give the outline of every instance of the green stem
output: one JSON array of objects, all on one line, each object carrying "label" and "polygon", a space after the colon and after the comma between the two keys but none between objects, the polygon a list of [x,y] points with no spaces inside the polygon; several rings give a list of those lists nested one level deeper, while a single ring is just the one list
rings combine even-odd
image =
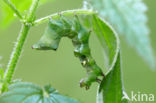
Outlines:
[{"label": "green stem", "polygon": [[15,13],[20,19],[23,19],[23,17],[21,13],[19,12],[15,6],[15,5],[12,4],[10,0],[3,0]]},{"label": "green stem", "polygon": [[8,83],[10,83],[15,70],[15,68],[21,54],[22,49],[27,36],[28,32],[30,28],[30,26],[26,25],[23,24],[20,32],[19,35],[17,42],[13,51],[9,62],[8,65],[4,78],[4,80]]},{"label": "green stem", "polygon": [[[30,8],[28,16],[26,22],[23,24],[22,25],[21,31],[20,31],[18,39],[13,51],[9,62],[8,65],[7,69],[4,76],[4,81],[8,83],[10,83],[12,79],[13,75],[15,71],[15,68],[21,54],[26,38],[31,27],[30,22],[32,25],[32,23],[34,19],[35,12],[37,8],[39,1],[40,0],[33,0],[33,2]],[[1,91],[2,93],[4,89],[5,91],[6,86],[5,88],[5,84],[4,84],[1,89]]]},{"label": "green stem", "polygon": [[38,6],[40,0],[33,0],[32,6],[30,8],[27,18],[27,23],[32,23],[34,20],[35,13]]},{"label": "green stem", "polygon": [[[87,15],[91,14],[95,14],[95,12],[90,10],[78,9],[74,10],[69,10],[60,12],[60,13],[61,14],[65,16],[71,15],[75,13],[75,14],[79,15],[83,15],[83,14]],[[50,20],[48,19],[51,18],[55,19],[59,17],[59,14],[58,16],[59,13],[55,13],[55,14],[50,15],[39,19],[34,22],[33,25],[37,25]]]}]

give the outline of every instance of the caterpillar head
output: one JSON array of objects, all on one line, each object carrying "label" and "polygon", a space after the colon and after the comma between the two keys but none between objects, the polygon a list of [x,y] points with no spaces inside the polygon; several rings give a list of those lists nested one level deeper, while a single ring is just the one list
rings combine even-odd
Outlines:
[{"label": "caterpillar head", "polygon": [[60,19],[56,20],[54,20],[50,19],[48,25],[47,29],[46,29],[44,34],[38,42],[31,47],[38,50],[57,50],[58,47],[61,39],[64,36],[69,35],[69,34],[71,30],[72,26],[71,24],[72,24],[70,20],[67,19],[63,16],[61,16]]},{"label": "caterpillar head", "polygon": [[48,24],[48,27],[45,32],[44,34],[39,41],[35,44],[34,44],[32,48],[39,50],[57,50],[58,47],[62,36],[63,28],[62,30],[63,25],[61,21],[59,20],[53,20],[51,18]]}]

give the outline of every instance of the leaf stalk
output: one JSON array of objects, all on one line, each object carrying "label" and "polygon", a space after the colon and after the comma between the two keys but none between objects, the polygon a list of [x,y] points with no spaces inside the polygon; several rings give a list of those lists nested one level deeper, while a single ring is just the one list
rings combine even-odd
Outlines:
[{"label": "leaf stalk", "polygon": [[76,9],[74,10],[69,10],[63,11],[59,13],[58,15],[58,13],[55,13],[45,17],[39,19],[35,21],[34,21],[33,25],[38,25],[45,22],[49,21],[49,18],[51,18],[55,19],[60,17],[60,15],[59,14],[61,14],[65,16],[68,16],[73,14],[74,15],[75,14],[80,15],[84,15],[82,14],[87,15],[94,14],[97,12],[90,10],[80,9]]}]

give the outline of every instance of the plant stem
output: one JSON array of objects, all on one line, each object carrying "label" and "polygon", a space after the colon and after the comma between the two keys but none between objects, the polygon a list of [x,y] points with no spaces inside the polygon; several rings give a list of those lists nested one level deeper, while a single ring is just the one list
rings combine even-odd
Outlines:
[{"label": "plant stem", "polygon": [[[83,14],[87,15],[91,14],[95,14],[95,12],[91,10],[77,9],[75,10],[69,10],[60,12],[60,14],[64,15],[65,16],[71,15],[75,13],[75,14],[79,15],[83,15]],[[51,18],[55,19],[59,17],[58,13],[56,13],[51,15],[50,15],[39,19],[34,22],[33,25],[37,25],[50,20],[48,19]]]},{"label": "plant stem", "polygon": [[23,19],[23,17],[21,13],[19,12],[15,6],[15,5],[12,4],[10,0],[3,0],[15,13],[20,19]]},{"label": "plant stem", "polygon": [[33,2],[30,8],[27,18],[27,23],[32,23],[34,20],[35,13],[38,6],[40,0],[33,0]]},{"label": "plant stem", "polygon": [[30,28],[30,26],[23,24],[20,32],[19,35],[17,42],[15,45],[14,50],[13,51],[9,62],[8,65],[4,78],[4,80],[8,83],[10,83],[15,70],[15,68],[21,54],[22,49],[27,36],[28,32]]},{"label": "plant stem", "polygon": [[[21,31],[20,31],[18,39],[16,44],[15,45],[14,49],[11,56],[10,61],[9,61],[7,69],[4,76],[4,81],[7,81],[5,82],[10,83],[12,79],[13,75],[15,71],[15,68],[21,54],[26,38],[31,27],[32,26],[28,24],[32,24],[32,23],[34,19],[35,12],[37,8],[39,1],[40,0],[33,0],[33,2],[30,8],[28,16],[26,22],[23,24],[22,25]],[[3,85],[1,89],[2,93],[4,89],[5,88],[7,88]]]}]

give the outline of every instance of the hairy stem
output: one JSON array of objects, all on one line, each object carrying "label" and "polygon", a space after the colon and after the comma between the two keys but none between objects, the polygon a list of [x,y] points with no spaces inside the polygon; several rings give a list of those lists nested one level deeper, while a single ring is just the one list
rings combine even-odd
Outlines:
[{"label": "hairy stem", "polygon": [[16,65],[18,61],[21,54],[22,49],[27,36],[28,32],[30,28],[31,27],[23,24],[20,32],[19,35],[17,42],[15,45],[15,47],[12,53],[8,66],[4,77],[8,84],[9,83],[10,83],[12,77],[14,73]]},{"label": "hairy stem", "polygon": [[32,23],[34,20],[35,13],[38,6],[40,0],[33,0],[32,6],[31,6],[27,17],[27,21],[28,23]]},{"label": "hairy stem", "polygon": [[[80,15],[86,14],[85,15],[91,14],[95,14],[95,12],[91,10],[77,9],[75,10],[69,10],[60,12],[60,14],[61,14],[65,16],[71,15],[75,13],[75,14]],[[34,22],[33,25],[37,25],[50,20],[49,19],[49,18],[53,18],[54,19],[60,17],[57,12],[56,14],[55,12],[55,14],[50,15],[39,19]]]},{"label": "hairy stem", "polygon": [[15,5],[12,4],[10,0],[3,0],[14,12],[20,19],[23,19],[23,17],[21,13],[19,12],[15,6]]},{"label": "hairy stem", "polygon": [[[18,39],[13,51],[9,62],[8,65],[7,69],[4,76],[4,80],[8,83],[10,83],[12,79],[13,75],[15,71],[16,65],[18,61],[22,51],[26,38],[31,27],[30,22],[32,25],[32,23],[34,19],[35,12],[37,8],[39,1],[40,0],[33,0],[33,2],[30,8],[29,13],[27,18],[26,23],[22,24],[22,27],[20,32],[19,35]],[[4,89],[5,88],[7,88],[3,85],[1,89],[2,93]]]}]

